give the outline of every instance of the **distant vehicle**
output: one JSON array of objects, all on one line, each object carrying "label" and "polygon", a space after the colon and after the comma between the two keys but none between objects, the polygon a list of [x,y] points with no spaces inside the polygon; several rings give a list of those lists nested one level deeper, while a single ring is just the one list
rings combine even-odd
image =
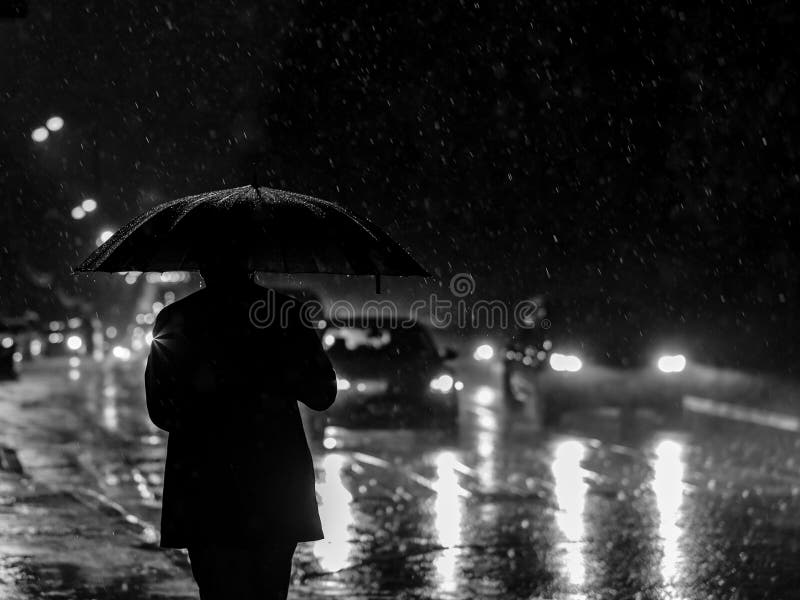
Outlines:
[{"label": "distant vehicle", "polygon": [[[511,409],[520,407],[535,394],[537,376],[546,371],[562,373],[566,376],[579,377],[586,366],[621,368],[651,368],[662,373],[681,373],[687,366],[686,343],[660,334],[665,329],[656,322],[643,323],[642,312],[624,301],[602,302],[580,297],[567,300],[543,294],[530,299],[537,309],[530,317],[530,321],[517,329],[508,342],[503,359],[503,380],[504,396]],[[554,424],[569,407],[560,405],[556,399],[537,397],[541,417],[545,424]]]},{"label": "distant vehicle", "polygon": [[452,430],[457,428],[459,411],[455,377],[446,361],[455,358],[455,352],[450,350],[440,353],[428,331],[419,323],[385,326],[367,318],[346,326],[329,327],[324,330],[322,341],[337,374],[337,399],[333,406],[323,413],[307,413],[306,420],[313,437],[321,438],[327,425],[352,428],[433,428]]},{"label": "distant vehicle", "polygon": [[16,340],[14,334],[6,328],[0,322],[0,379],[14,379],[18,378],[20,370],[21,354],[18,352]]},{"label": "distant vehicle", "polygon": [[46,339],[46,344],[44,350],[44,354],[51,357],[64,356],[72,356],[86,352],[88,337],[86,327],[83,320],[79,318],[73,318],[66,321],[52,321],[49,325],[49,332]]}]

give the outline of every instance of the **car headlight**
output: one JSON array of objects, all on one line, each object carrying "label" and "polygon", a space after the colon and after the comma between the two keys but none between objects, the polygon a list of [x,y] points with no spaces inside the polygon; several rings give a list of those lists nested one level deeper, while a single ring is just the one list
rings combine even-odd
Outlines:
[{"label": "car headlight", "polygon": [[430,385],[431,390],[444,394],[449,393],[453,388],[455,383],[453,377],[448,374],[442,374],[431,380]]},{"label": "car headlight", "polygon": [[473,354],[473,358],[478,361],[487,361],[492,359],[495,353],[494,348],[489,344],[480,344],[475,350]]},{"label": "car headlight", "polygon": [[344,378],[337,378],[337,390],[341,391],[348,390],[349,390],[351,386],[350,381]]},{"label": "car headlight", "polygon": [[583,365],[581,360],[577,355],[565,354],[555,352],[550,355],[549,362],[550,365],[553,370],[561,372],[576,372],[580,371]]},{"label": "car headlight", "polygon": [[67,346],[70,350],[75,351],[79,350],[83,345],[83,339],[78,335],[70,335],[67,339]]},{"label": "car headlight", "polygon": [[686,358],[683,354],[678,354],[674,355],[662,355],[657,362],[657,366],[659,370],[665,373],[675,373],[682,372],[685,368],[687,363]]},{"label": "car headlight", "polygon": [[112,351],[112,355],[119,360],[126,361],[130,359],[132,354],[130,349],[126,347],[118,345],[113,347]]}]

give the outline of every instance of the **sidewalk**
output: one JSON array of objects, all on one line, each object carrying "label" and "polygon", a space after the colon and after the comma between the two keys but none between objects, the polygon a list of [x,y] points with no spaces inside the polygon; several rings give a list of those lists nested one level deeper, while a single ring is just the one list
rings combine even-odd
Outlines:
[{"label": "sidewalk", "polygon": [[146,544],[133,526],[127,523],[121,515],[82,499],[70,492],[50,489],[19,474],[0,471],[0,598],[7,600],[27,600],[48,596],[79,599],[118,600],[139,598],[178,600],[198,597],[188,572],[178,564],[177,558],[159,550],[151,544]]},{"label": "sidewalk", "polygon": [[[0,597],[4,600],[29,600],[47,597],[87,600],[124,600],[131,599],[172,600],[197,599],[197,593],[183,553],[161,551],[154,543],[154,531],[101,495],[86,489],[48,484],[36,480],[25,472],[26,440],[36,438],[38,428],[34,415],[42,416],[42,412],[19,410],[24,403],[49,400],[49,385],[23,380],[19,382],[0,382],[0,445],[6,447],[0,454]],[[26,416],[34,417],[34,422],[27,422]]]}]

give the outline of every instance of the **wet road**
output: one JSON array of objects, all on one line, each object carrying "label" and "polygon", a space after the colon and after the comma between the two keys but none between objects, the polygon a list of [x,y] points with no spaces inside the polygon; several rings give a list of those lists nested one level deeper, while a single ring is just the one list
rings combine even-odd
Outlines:
[{"label": "wet road", "polygon": [[[800,597],[800,437],[786,431],[714,421],[667,419],[648,412],[621,427],[618,415],[609,411],[570,414],[557,429],[541,431],[527,415],[507,414],[493,381],[472,374],[462,394],[462,419],[456,439],[428,432],[353,432],[329,429],[327,447],[314,446],[321,514],[326,540],[300,546],[295,558],[294,595],[305,598],[780,598]],[[17,441],[23,466],[34,478],[55,486],[83,486],[120,505],[139,526],[144,540],[156,536],[148,524],[157,523],[166,436],[145,418],[142,387],[115,372],[84,368],[27,374],[30,385],[47,386],[47,395],[24,404],[2,406],[5,421],[28,424],[7,434]],[[8,415],[10,410],[26,411],[27,420]],[[115,598],[114,593],[96,590],[96,598]]]}]

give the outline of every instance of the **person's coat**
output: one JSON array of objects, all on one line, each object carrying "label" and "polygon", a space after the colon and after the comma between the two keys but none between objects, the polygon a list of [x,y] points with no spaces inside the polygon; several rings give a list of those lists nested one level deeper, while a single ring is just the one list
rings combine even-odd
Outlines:
[{"label": "person's coat", "polygon": [[319,411],[331,406],[336,394],[336,376],[314,330],[302,322],[294,300],[253,284],[234,289],[207,288],[164,308],[157,316],[145,375],[147,406],[153,424],[169,432],[163,495],[161,541],[163,547],[185,547],[200,543],[249,544],[280,540],[295,542],[323,538],[315,495],[313,465],[298,409],[298,400]]}]

